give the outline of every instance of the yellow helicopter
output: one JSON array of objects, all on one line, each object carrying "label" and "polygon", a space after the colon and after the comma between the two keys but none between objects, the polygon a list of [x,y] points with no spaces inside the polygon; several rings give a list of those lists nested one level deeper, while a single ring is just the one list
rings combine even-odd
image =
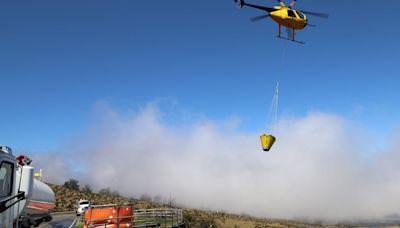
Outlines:
[{"label": "yellow helicopter", "polygon": [[[274,6],[273,8],[269,7],[251,4],[246,3],[244,0],[234,0],[238,5],[239,9],[245,6],[262,10],[267,12],[267,14],[251,18],[252,23],[253,22],[264,19],[270,16],[279,26],[278,37],[290,40],[296,42],[303,43],[303,42],[295,40],[295,30],[301,30],[308,26],[315,26],[308,23],[307,15],[315,16],[323,18],[328,18],[329,14],[315,12],[295,10],[292,8],[296,2],[296,0],[294,0],[288,7],[282,0],[278,0],[280,6]],[[282,25],[288,29],[288,38],[282,37],[281,34],[281,29]]]}]

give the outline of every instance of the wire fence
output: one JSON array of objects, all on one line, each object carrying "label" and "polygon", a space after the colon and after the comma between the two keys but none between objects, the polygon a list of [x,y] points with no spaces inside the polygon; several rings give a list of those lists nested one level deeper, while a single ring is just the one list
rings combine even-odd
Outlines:
[{"label": "wire fence", "polygon": [[93,219],[92,214],[92,208],[101,208],[118,207],[122,205],[93,205],[86,210],[85,214],[90,213],[86,216],[82,216],[81,218],[86,228],[115,228],[148,227],[162,227],[166,228],[179,227],[185,227],[185,224],[183,216],[183,212],[181,209],[171,208],[142,209],[133,210],[133,215],[129,216],[121,216],[117,213],[115,217],[109,216],[105,218],[99,218]]}]

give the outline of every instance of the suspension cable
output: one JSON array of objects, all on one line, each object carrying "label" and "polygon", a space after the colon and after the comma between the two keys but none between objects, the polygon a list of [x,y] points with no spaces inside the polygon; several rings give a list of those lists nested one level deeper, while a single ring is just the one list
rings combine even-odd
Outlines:
[{"label": "suspension cable", "polygon": [[269,110],[268,114],[268,118],[269,126],[271,127],[278,122],[278,113],[279,93],[279,85],[280,87],[279,78],[284,76],[284,68],[286,53],[286,45],[284,45],[281,58],[281,62],[279,72],[277,78],[277,82],[274,93]]}]

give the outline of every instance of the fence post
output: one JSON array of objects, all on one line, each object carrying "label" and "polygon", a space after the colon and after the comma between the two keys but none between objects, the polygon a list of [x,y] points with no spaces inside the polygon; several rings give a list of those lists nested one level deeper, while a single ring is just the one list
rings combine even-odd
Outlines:
[{"label": "fence post", "polygon": [[117,216],[116,221],[116,227],[119,228],[120,223],[119,216],[119,206],[116,206],[115,208],[117,213],[116,214],[116,218]]}]

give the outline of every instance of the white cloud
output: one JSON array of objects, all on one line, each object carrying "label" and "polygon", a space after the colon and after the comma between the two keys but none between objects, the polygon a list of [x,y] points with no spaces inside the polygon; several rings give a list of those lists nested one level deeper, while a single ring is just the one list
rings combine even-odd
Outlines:
[{"label": "white cloud", "polygon": [[[236,118],[221,123],[204,119],[180,126],[166,124],[157,105],[153,103],[141,108],[138,112],[127,115],[121,115],[108,106],[103,105],[93,126],[79,138],[71,149],[69,159],[78,159],[84,162],[77,165],[88,167],[83,182],[88,182],[96,188],[109,187],[127,195],[139,195],[145,192],[154,196],[160,194],[166,197],[173,195],[178,203],[191,207],[252,214],[258,216],[286,218],[306,218],[334,220],[383,217],[388,214],[399,212],[400,186],[399,146],[399,134],[393,134],[390,145],[378,152],[370,151],[377,147],[369,134],[359,131],[348,121],[339,116],[323,113],[311,113],[304,118],[282,120],[273,128],[278,140],[270,153],[261,152],[258,134],[241,133],[236,127],[240,121]],[[48,179],[60,182],[58,177],[67,178],[75,175],[67,165],[55,162],[54,167],[47,166]]]}]

